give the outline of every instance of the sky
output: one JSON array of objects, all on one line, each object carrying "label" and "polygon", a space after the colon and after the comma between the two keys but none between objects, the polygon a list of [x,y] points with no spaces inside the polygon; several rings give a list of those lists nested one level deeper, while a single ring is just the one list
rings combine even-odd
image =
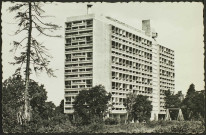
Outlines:
[{"label": "sky", "polygon": [[[141,29],[141,21],[145,19],[150,19],[152,23],[152,26],[158,34],[158,38],[157,39],[158,43],[175,51],[175,91],[182,91],[184,95],[192,82],[195,86],[196,90],[204,90],[204,45],[203,41],[204,39],[203,34],[204,30],[203,23],[203,4],[199,2],[172,2],[151,3],[147,2],[111,3],[104,3],[96,2],[98,3],[93,3],[92,12],[99,15],[103,15],[112,17],[116,19],[139,29]],[[46,22],[51,22],[62,26],[61,30],[54,32],[58,35],[62,35],[62,38],[53,38],[42,36],[38,37],[48,49],[53,58],[51,60],[50,67],[55,69],[56,78],[52,77],[48,77],[46,73],[42,73],[37,77],[34,73],[29,77],[44,85],[47,92],[48,100],[54,102],[57,106],[64,97],[64,25],[66,18],[71,16],[86,15],[87,13],[87,3],[62,3],[52,2],[46,3],[42,7],[45,11],[45,15],[51,15],[56,17],[54,18],[47,18],[43,20]],[[2,41],[2,49],[3,81],[13,74],[17,67],[8,63],[13,61],[14,54],[8,51],[12,48],[11,44],[13,40],[21,40],[24,35],[12,36],[17,28],[16,20],[14,18],[15,13],[11,13],[7,10],[11,3],[9,2],[2,2]]]}]

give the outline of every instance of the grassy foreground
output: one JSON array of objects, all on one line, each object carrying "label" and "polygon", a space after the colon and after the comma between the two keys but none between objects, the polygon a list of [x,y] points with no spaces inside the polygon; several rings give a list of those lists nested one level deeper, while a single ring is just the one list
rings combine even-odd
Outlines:
[{"label": "grassy foreground", "polygon": [[[102,124],[94,123],[89,125],[83,126],[75,126],[68,124],[67,125],[65,128],[60,126],[59,125],[58,130],[52,131],[54,132],[61,133],[59,132],[72,133],[190,133],[197,134],[205,132],[205,128],[204,124],[200,121],[151,121],[153,122],[145,123],[135,123],[125,124],[109,125],[105,125],[103,122]],[[51,130],[48,132],[52,132]],[[45,132],[45,131],[46,130],[42,131]]]}]

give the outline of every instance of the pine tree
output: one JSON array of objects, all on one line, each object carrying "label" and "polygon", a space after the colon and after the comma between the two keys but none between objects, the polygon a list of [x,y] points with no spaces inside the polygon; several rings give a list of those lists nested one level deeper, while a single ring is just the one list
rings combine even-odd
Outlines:
[{"label": "pine tree", "polygon": [[[11,6],[9,9],[10,12],[16,12],[15,20],[17,20],[18,24],[18,29],[15,33],[15,35],[23,34],[24,33],[22,32],[27,32],[25,36],[23,35],[23,36],[22,40],[18,41],[13,41],[13,45],[14,45],[13,49],[11,51],[15,53],[14,60],[15,58],[15,62],[10,63],[16,65],[14,64],[20,65],[18,69],[16,70],[16,74],[20,74],[21,73],[22,65],[26,64],[25,77],[25,82],[24,101],[24,105],[23,109],[24,113],[24,122],[29,121],[30,121],[30,106],[29,101],[30,101],[28,93],[29,85],[29,79],[31,72],[30,64],[34,65],[33,66],[33,69],[38,75],[39,71],[47,70],[46,71],[49,76],[55,76],[54,71],[50,68],[48,67],[49,63],[48,58],[51,58],[47,51],[48,51],[45,47],[35,39],[35,32],[39,32],[39,35],[43,35],[51,37],[61,37],[58,35],[52,35],[47,33],[49,33],[60,28],[59,26],[51,23],[46,23],[41,20],[44,18],[49,16],[44,16],[42,15],[46,12],[41,8],[42,4],[38,2],[28,2],[18,3],[14,2],[14,6]],[[17,57],[16,55],[16,51],[20,49],[20,53]]]}]

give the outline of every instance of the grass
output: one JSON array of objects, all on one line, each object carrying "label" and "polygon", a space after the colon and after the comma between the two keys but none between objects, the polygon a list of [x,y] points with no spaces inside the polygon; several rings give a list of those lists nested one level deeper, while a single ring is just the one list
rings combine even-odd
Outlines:
[{"label": "grass", "polygon": [[153,121],[146,123],[137,123],[123,124],[111,125],[107,125],[103,123],[93,123],[89,125],[78,125],[74,125],[68,121],[59,125],[57,125],[53,127],[43,127],[37,130],[36,132],[43,133],[47,132],[50,133],[178,133],[183,134],[181,133],[188,134],[190,133],[195,134],[199,134],[205,132],[205,127],[203,122],[199,121]]},{"label": "grass", "polygon": [[123,124],[113,125],[97,124],[97,123],[85,126],[85,127],[78,130],[78,132],[84,132],[91,133],[89,132],[100,133],[195,133],[195,134],[199,133],[203,133],[205,130],[205,128],[203,124],[199,121],[151,121],[153,122],[145,123],[137,123]]}]

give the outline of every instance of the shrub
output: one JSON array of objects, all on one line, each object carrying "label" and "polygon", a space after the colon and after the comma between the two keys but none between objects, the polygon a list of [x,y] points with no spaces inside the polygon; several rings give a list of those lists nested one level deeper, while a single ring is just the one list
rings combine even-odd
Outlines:
[{"label": "shrub", "polygon": [[102,132],[103,127],[104,127],[103,123],[93,123],[89,125],[89,131],[92,133]]},{"label": "shrub", "polygon": [[156,127],[154,131],[157,133],[200,133],[204,132],[205,128],[204,129],[204,125],[200,124],[202,123],[198,121],[164,121],[166,122],[162,122],[164,126],[163,128],[163,126],[159,127]]},{"label": "shrub", "polygon": [[160,125],[159,121],[148,121],[146,125],[147,127],[152,128],[157,127],[155,126]]},{"label": "shrub", "polygon": [[82,125],[83,122],[81,117],[80,117],[76,114],[75,113],[75,117],[71,122],[73,125],[78,126]]},{"label": "shrub", "polygon": [[116,118],[117,119],[113,118],[110,118],[110,117],[106,119],[105,120],[105,124],[108,125],[115,125],[120,123],[120,120]]}]

